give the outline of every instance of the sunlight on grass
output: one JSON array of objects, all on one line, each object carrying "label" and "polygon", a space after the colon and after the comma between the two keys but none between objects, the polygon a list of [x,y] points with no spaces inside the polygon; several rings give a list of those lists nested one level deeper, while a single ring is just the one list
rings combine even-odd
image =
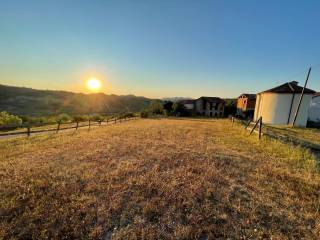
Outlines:
[{"label": "sunlight on grass", "polygon": [[0,221],[0,238],[85,238],[98,239],[112,237],[112,239],[147,239],[252,238],[299,238],[312,239],[319,235],[319,207],[320,177],[314,156],[302,148],[296,148],[274,141],[264,140],[259,142],[256,135],[248,136],[248,132],[238,125],[226,120],[205,121],[188,119],[180,120],[154,120],[142,119],[135,122],[130,122],[78,132],[1,141],[0,158],[0,201],[2,217]]}]

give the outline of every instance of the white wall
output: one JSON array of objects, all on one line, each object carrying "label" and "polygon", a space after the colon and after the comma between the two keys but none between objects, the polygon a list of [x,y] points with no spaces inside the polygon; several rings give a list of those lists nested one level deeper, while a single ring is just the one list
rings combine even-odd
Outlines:
[{"label": "white wall", "polygon": [[315,96],[317,97],[313,97],[310,105],[309,112],[309,120],[311,120],[311,121],[319,123],[320,121],[320,96]]},{"label": "white wall", "polygon": [[[254,120],[257,120],[262,115],[263,122],[269,124],[278,124],[280,125],[289,123],[288,122],[289,113],[290,114],[289,124],[292,124],[301,94],[294,94],[294,98],[292,107],[291,114],[290,113],[290,107],[293,95],[293,94],[262,93],[257,96],[257,100],[255,110],[255,115]],[[302,101],[295,125],[298,126],[305,127],[307,122],[308,117],[308,113],[310,102],[311,102],[312,94],[305,94]]]}]

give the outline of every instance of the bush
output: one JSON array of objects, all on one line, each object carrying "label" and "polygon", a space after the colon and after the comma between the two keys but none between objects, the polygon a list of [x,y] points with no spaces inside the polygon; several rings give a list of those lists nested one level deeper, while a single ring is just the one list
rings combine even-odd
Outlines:
[{"label": "bush", "polygon": [[149,116],[149,111],[145,110],[144,109],[141,113],[140,111],[140,117],[143,118],[148,118]]},{"label": "bush", "polygon": [[39,126],[49,124],[55,124],[57,122],[56,117],[52,116],[48,117],[37,117],[25,116],[21,116],[22,121],[23,125],[34,126]]},{"label": "bush", "polygon": [[75,122],[83,122],[88,120],[88,116],[84,115],[77,115],[72,117],[74,118],[72,120]]},{"label": "bush", "polygon": [[64,123],[69,122],[71,121],[71,117],[67,114],[63,113],[64,114],[60,114],[57,118],[57,121],[60,122]]},{"label": "bush", "polygon": [[123,113],[119,115],[119,118],[128,118],[133,117],[136,115],[134,113],[130,112],[126,113]]},{"label": "bush", "polygon": [[105,119],[102,115],[96,114],[92,116],[90,116],[90,120],[99,122],[104,120]]},{"label": "bush", "polygon": [[22,122],[22,119],[20,117],[13,115],[10,114],[4,111],[2,112],[0,112],[0,127],[17,127],[21,126]]}]

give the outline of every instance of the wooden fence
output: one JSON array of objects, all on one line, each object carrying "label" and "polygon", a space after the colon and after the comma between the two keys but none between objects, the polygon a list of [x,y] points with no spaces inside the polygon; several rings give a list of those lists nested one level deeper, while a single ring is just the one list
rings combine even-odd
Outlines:
[{"label": "wooden fence", "polygon": [[[295,146],[299,146],[308,149],[319,159],[320,159],[320,145],[316,144],[293,137],[288,136],[284,136],[271,131],[270,132],[269,125],[265,131],[262,130],[262,117],[260,118],[255,122],[254,122],[250,120],[248,121],[242,120],[232,117],[231,120],[233,122],[237,122],[243,124],[245,129],[250,131],[250,135],[254,132],[258,133],[259,135],[259,141],[263,135],[266,138],[276,140],[286,144],[289,144]],[[258,127],[258,130],[255,129]]]},{"label": "wooden fence", "polygon": [[[250,135],[254,132],[256,132],[258,134],[259,138],[260,141],[261,139],[261,138],[264,133],[262,132],[262,128],[263,124],[262,117],[261,117],[255,122],[254,122],[251,120],[250,120],[247,122],[243,120],[238,119],[234,117],[231,117],[231,121],[234,122],[239,122],[244,125],[246,130],[250,131]],[[259,129],[256,129],[257,128]]]},{"label": "wooden fence", "polygon": [[[57,123],[56,127],[54,127],[46,129],[37,129],[40,126],[34,127],[37,128],[33,130],[30,126],[26,126],[26,131],[14,131],[2,133],[0,133],[0,137],[10,136],[17,135],[24,135],[31,136],[31,134],[36,133],[50,132],[54,132],[58,133],[60,131],[72,129],[78,130],[80,128],[88,127],[89,130],[94,126],[108,125],[113,124],[121,123],[121,122],[133,120],[139,118],[137,117],[128,117],[118,118],[114,117],[114,118],[107,119],[102,121],[97,121],[89,120],[86,122],[78,122],[80,121],[68,123],[57,122]],[[52,125],[45,125],[48,126],[54,126]],[[62,127],[65,126],[68,125],[67,127]]]}]

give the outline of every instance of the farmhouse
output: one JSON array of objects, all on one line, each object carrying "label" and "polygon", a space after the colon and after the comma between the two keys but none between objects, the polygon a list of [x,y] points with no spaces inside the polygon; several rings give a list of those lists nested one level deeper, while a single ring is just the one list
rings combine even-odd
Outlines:
[{"label": "farmhouse", "polygon": [[195,104],[195,100],[191,99],[187,99],[179,101],[179,103],[184,105],[184,107],[188,110],[194,110],[195,106],[194,108]]},{"label": "farmhouse", "polygon": [[[254,116],[254,120],[258,120],[261,116],[264,123],[271,124],[292,124],[294,119],[295,114],[298,106],[300,97],[301,97],[302,87],[298,85],[298,82],[292,81],[293,82],[288,82],[274,88],[261,92],[257,94]],[[298,126],[305,127],[307,123],[309,106],[315,91],[307,88],[305,88],[304,94],[296,121],[295,125]]]},{"label": "farmhouse", "polygon": [[236,115],[243,117],[248,117],[252,118],[254,114],[255,105],[256,101],[256,95],[254,94],[249,94],[243,93],[245,94],[240,95],[237,100],[237,111]]},{"label": "farmhouse", "polygon": [[222,99],[218,97],[205,97],[203,96],[199,98],[194,100],[192,99],[184,100],[180,101],[181,105],[182,103],[186,109],[190,111],[199,115],[211,117],[222,117],[224,113],[224,111],[225,101]]},{"label": "farmhouse", "polygon": [[317,93],[316,92],[312,98],[309,110],[308,121],[309,122],[311,126],[315,126],[319,127],[320,125],[320,92]]}]

